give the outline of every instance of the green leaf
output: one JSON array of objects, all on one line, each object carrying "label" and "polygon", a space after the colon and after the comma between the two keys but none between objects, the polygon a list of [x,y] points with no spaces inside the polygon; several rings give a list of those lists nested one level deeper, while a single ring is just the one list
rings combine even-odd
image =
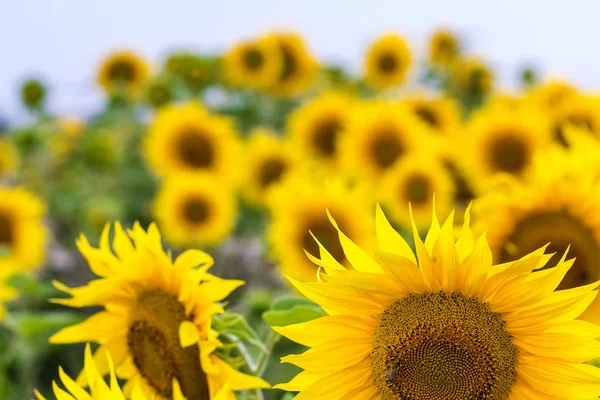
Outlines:
[{"label": "green leaf", "polygon": [[283,297],[275,300],[272,305],[270,310],[263,313],[263,319],[269,326],[285,326],[309,321],[326,315],[320,306],[304,298],[289,296],[291,297]]},{"label": "green leaf", "polygon": [[59,311],[51,312],[47,311],[36,313],[26,312],[12,313],[10,319],[6,322],[8,327],[17,333],[21,337],[30,340],[36,340],[41,338],[46,342],[49,335],[67,326],[73,325],[82,321],[83,317],[79,314],[67,311]]}]

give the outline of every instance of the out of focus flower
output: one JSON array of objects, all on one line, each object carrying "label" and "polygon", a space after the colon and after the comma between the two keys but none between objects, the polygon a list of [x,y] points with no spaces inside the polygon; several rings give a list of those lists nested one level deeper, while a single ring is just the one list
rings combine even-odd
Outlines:
[{"label": "out of focus flower", "polygon": [[480,59],[473,57],[467,57],[456,60],[452,66],[452,81],[455,87],[461,92],[471,96],[478,96],[487,94],[491,91],[494,83],[494,76],[490,68]]},{"label": "out of focus flower", "polygon": [[305,92],[314,82],[319,68],[318,64],[309,51],[302,37],[292,32],[279,32],[270,34],[276,43],[282,58],[281,68],[276,83],[270,90],[274,95],[284,97],[295,97]]},{"label": "out of focus flower", "polygon": [[267,35],[257,40],[241,42],[228,51],[223,58],[223,69],[226,81],[235,86],[246,87],[265,91],[275,86],[280,77],[283,66],[283,54],[274,35]]},{"label": "out of focus flower", "polygon": [[8,176],[14,174],[18,168],[20,159],[19,154],[17,150],[13,144],[6,138],[0,138],[0,178]]},{"label": "out of focus flower", "polygon": [[148,81],[145,90],[144,98],[146,103],[152,107],[157,109],[171,102],[174,98],[174,88],[172,80],[167,76],[155,76]]},{"label": "out of focus flower", "polygon": [[369,84],[378,89],[384,89],[398,86],[404,82],[408,71],[412,63],[412,57],[408,46],[405,40],[399,35],[390,33],[380,38],[373,43],[368,50],[364,62],[364,71],[365,79]]},{"label": "out of focus flower", "polygon": [[578,91],[572,86],[564,80],[555,79],[538,83],[532,86],[530,90],[527,92],[525,100],[530,104],[539,108],[544,112],[550,112],[561,106],[572,98],[578,95]]},{"label": "out of focus flower", "polygon": [[429,60],[433,65],[441,67],[447,67],[451,65],[453,61],[457,58],[460,52],[460,42],[457,36],[452,32],[446,29],[439,29],[434,32],[429,41]]},{"label": "out of focus flower", "polygon": [[406,102],[419,119],[420,119],[436,133],[451,135],[459,132],[462,127],[461,111],[459,105],[454,99],[447,97],[414,96],[406,99]]},{"label": "out of focus flower", "polygon": [[566,140],[564,134],[566,126],[573,126],[584,130],[595,136],[600,138],[600,100],[582,95],[577,96],[571,95],[568,101],[564,101],[558,106],[554,108],[550,114],[553,126],[554,138],[559,142],[566,146]]},{"label": "out of focus flower", "polygon": [[46,88],[41,81],[37,80],[27,80],[22,84],[21,89],[21,99],[24,105],[28,108],[32,110],[37,110],[41,108],[46,97]]},{"label": "out of focus flower", "polygon": [[97,79],[98,84],[107,92],[111,93],[115,91],[123,91],[129,94],[138,92],[142,87],[149,75],[149,66],[143,58],[134,52],[125,50],[113,53],[103,60],[98,72]]}]

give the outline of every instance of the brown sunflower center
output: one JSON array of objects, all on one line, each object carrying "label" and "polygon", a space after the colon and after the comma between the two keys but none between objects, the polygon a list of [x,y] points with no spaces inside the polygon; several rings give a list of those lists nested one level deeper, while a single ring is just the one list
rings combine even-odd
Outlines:
[{"label": "brown sunflower center", "polygon": [[[301,240],[302,248],[315,257],[319,257],[320,253],[319,247],[312,235],[314,235],[319,242],[338,262],[342,263],[346,260],[343,249],[340,242],[338,232],[328,219],[324,216],[311,219],[306,225]],[[343,231],[343,220],[341,225],[338,219],[338,225]]]},{"label": "brown sunflower center", "polygon": [[286,46],[281,46],[282,61],[282,69],[279,78],[279,80],[283,82],[291,78],[297,73],[298,69],[298,63],[294,53],[291,49]]},{"label": "brown sunflower center", "polygon": [[393,165],[396,161],[404,152],[404,146],[397,134],[390,132],[385,132],[385,131],[376,135],[371,142],[371,153],[377,165],[382,169],[386,169]]},{"label": "brown sunflower center", "polygon": [[443,36],[438,39],[437,44],[437,51],[441,56],[447,57],[455,55],[457,51],[457,44],[453,37]]},{"label": "brown sunflower center", "polygon": [[0,246],[11,246],[14,240],[14,229],[13,225],[12,220],[9,216],[0,213]]},{"label": "brown sunflower center", "polygon": [[130,82],[134,80],[135,76],[135,67],[129,62],[121,60],[113,63],[109,66],[108,73],[109,78],[113,81]]},{"label": "brown sunflower center", "polygon": [[532,214],[518,222],[512,233],[507,239],[508,245],[501,250],[501,262],[513,261],[534,251],[549,243],[547,253],[557,252],[545,266],[548,268],[556,265],[570,244],[569,258],[576,257],[576,261],[561,283],[558,289],[568,289],[600,279],[600,270],[595,266],[600,258],[600,245],[592,230],[588,227],[582,221],[565,210]]},{"label": "brown sunflower center", "polygon": [[320,123],[316,128],[313,137],[313,145],[319,154],[325,157],[330,158],[336,154],[336,147],[338,136],[343,127],[338,118],[331,118]]},{"label": "brown sunflower center", "polygon": [[399,65],[399,63],[396,55],[392,53],[383,53],[378,60],[378,64],[379,70],[385,74],[390,74],[396,71]]},{"label": "brown sunflower center", "polygon": [[517,362],[518,350],[512,342],[512,336],[504,329],[505,323],[500,314],[491,312],[488,305],[459,293],[449,293],[441,292],[414,294],[394,302],[383,312],[376,327],[371,355],[375,382],[380,391],[382,400],[428,400],[435,399],[456,400],[507,399],[516,377],[515,367]]},{"label": "brown sunflower center", "polygon": [[210,207],[206,200],[202,198],[196,197],[187,200],[183,206],[183,216],[186,221],[192,224],[200,224],[206,221],[210,214]]},{"label": "brown sunflower center", "polygon": [[415,108],[415,112],[420,119],[432,127],[436,128],[440,128],[440,121],[439,117],[435,111],[430,107],[422,105]]},{"label": "brown sunflower center", "polygon": [[403,191],[401,198],[404,203],[407,200],[416,205],[421,205],[428,202],[428,200],[432,197],[431,190],[431,182],[429,178],[424,175],[419,174],[409,177],[405,185]]},{"label": "brown sunflower center", "polygon": [[273,184],[279,182],[283,176],[288,167],[287,163],[283,160],[279,159],[271,159],[264,162],[260,168],[259,177],[259,184],[262,189],[266,189]]},{"label": "brown sunflower center", "polygon": [[193,130],[185,131],[180,136],[176,144],[176,149],[179,156],[182,161],[191,168],[198,169],[210,168],[213,164],[215,156],[214,152],[213,143],[208,139],[204,133]]},{"label": "brown sunflower center", "polygon": [[516,175],[522,173],[529,161],[530,155],[529,149],[526,143],[520,138],[516,136],[506,135],[501,135],[494,140],[489,149],[491,158],[491,162],[494,169],[499,172],[507,172]]},{"label": "brown sunflower center", "polygon": [[250,48],[245,52],[243,57],[245,66],[250,70],[253,71],[260,69],[264,63],[264,57],[262,53],[258,49],[254,48]]},{"label": "brown sunflower center", "polygon": [[130,324],[127,337],[129,350],[135,365],[143,378],[161,397],[172,398],[172,383],[175,378],[180,384],[184,396],[189,400],[210,400],[207,377],[201,366],[198,345],[193,345],[186,348],[181,347],[179,339],[179,327],[181,323],[189,319],[186,315],[184,306],[175,297],[160,289],[147,289],[139,294],[134,306],[130,313]]}]

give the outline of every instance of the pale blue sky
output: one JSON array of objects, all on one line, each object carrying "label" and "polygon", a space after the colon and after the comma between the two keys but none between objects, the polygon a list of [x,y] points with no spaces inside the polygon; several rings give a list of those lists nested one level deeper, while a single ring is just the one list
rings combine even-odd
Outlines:
[{"label": "pale blue sky", "polygon": [[553,1],[533,0],[506,0],[499,2],[471,0],[370,1],[310,0],[167,1],[135,0],[2,0],[0,31],[2,58],[0,65],[0,114],[15,119],[24,115],[18,103],[18,84],[25,76],[38,75],[50,84],[52,109],[62,113],[82,114],[100,107],[101,97],[93,82],[93,78],[98,60],[109,51],[121,47],[134,48],[152,61],[159,61],[166,52],[174,48],[190,48],[202,51],[221,50],[242,37],[250,37],[269,29],[288,28],[297,30],[304,34],[313,51],[320,59],[341,62],[354,70],[358,69],[366,45],[381,32],[393,30],[405,35],[414,49],[422,54],[428,35],[435,26],[443,25],[455,29],[467,39],[468,48],[488,59],[504,85],[509,86],[523,62],[535,62],[546,74],[563,76],[594,91],[600,86],[600,55],[596,45],[600,30],[600,1],[590,0]]}]

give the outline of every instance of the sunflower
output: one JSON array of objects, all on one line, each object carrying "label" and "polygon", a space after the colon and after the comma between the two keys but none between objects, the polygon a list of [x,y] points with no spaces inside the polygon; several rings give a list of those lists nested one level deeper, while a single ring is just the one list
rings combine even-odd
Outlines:
[{"label": "sunflower", "polygon": [[265,129],[255,129],[246,144],[245,155],[246,155],[245,164],[244,195],[254,204],[260,206],[264,206],[269,192],[275,187],[283,181],[286,175],[294,171],[300,161],[295,152],[296,148],[292,147],[290,143],[279,138],[272,132]]},{"label": "sunflower", "polygon": [[52,152],[59,161],[64,161],[64,158],[74,151],[78,147],[82,135],[86,128],[85,122],[75,117],[65,117],[57,119],[55,122],[56,126],[56,133],[51,137],[50,145]]},{"label": "sunflower", "polygon": [[420,119],[435,132],[450,135],[460,130],[462,125],[460,108],[456,101],[447,97],[436,97],[432,98],[424,96],[416,96],[405,99],[405,101],[418,118]]},{"label": "sunflower", "polygon": [[492,89],[494,78],[493,74],[489,67],[485,64],[483,60],[473,57],[466,57],[457,60],[453,64],[452,69],[451,80],[458,91],[473,96],[483,95],[489,93]]},{"label": "sunflower", "polygon": [[469,227],[468,213],[459,240],[455,242],[452,213],[441,228],[435,214],[424,244],[414,228],[415,254],[378,208],[376,218],[378,250],[374,259],[340,231],[341,247],[354,269],[348,269],[334,261],[324,245],[321,250],[322,258],[315,260],[321,268],[320,281],[303,283],[289,278],[299,291],[322,306],[329,315],[312,321],[276,329],[280,334],[311,348],[303,354],[286,356],[282,360],[305,369],[290,382],[275,387],[300,392],[296,400],[343,399],[457,399],[590,399],[600,395],[600,369],[581,363],[600,355],[597,339],[600,329],[589,322],[573,320],[595,299],[597,283],[569,290],[553,292],[573,262],[563,256],[555,268],[536,272],[552,256],[543,254],[543,248],[507,264],[492,265],[492,257],[485,235],[474,237]]},{"label": "sunflower", "polygon": [[555,107],[551,114],[554,136],[557,141],[566,145],[564,134],[565,127],[571,125],[586,130],[595,136],[600,137],[600,100],[580,95],[579,96],[571,95],[569,101],[565,101],[559,106]]},{"label": "sunflower", "polygon": [[459,40],[454,33],[446,29],[440,29],[435,31],[431,37],[429,43],[429,60],[434,66],[444,67],[448,66],[456,59],[460,52],[460,44]]},{"label": "sunflower", "polygon": [[[100,344],[94,356],[98,373],[103,376],[111,371],[106,359],[107,351],[114,360],[117,376],[128,381],[123,388],[128,397],[133,386],[137,381],[148,398],[170,399],[175,391],[174,380],[180,383],[182,394],[189,400],[215,399],[220,395],[227,399],[233,398],[231,391],[267,386],[263,380],[239,372],[217,357],[215,351],[221,346],[217,333],[211,329],[211,316],[224,311],[218,303],[244,282],[235,280],[224,280],[207,273],[214,261],[209,255],[198,250],[187,250],[174,261],[162,248],[160,233],[153,223],[146,233],[137,223],[127,234],[117,222],[111,251],[109,240],[109,226],[103,231],[99,248],[92,247],[83,235],[77,242],[78,247],[89,263],[91,270],[99,277],[82,287],[70,288],[56,281],[57,288],[69,294],[72,298],[52,300],[57,303],[72,307],[99,306],[105,308],[81,323],[63,329],[50,338],[50,343],[94,342]],[[81,384],[86,383],[85,374],[79,378]]]},{"label": "sunflower", "polygon": [[0,262],[15,266],[17,271],[29,270],[38,266],[43,262],[45,256],[47,240],[47,231],[43,223],[43,219],[45,212],[45,205],[33,194],[21,188],[6,188],[0,188]]},{"label": "sunflower", "polygon": [[366,54],[364,68],[365,79],[369,84],[378,89],[384,89],[398,86],[403,83],[405,79],[412,62],[411,54],[408,46],[405,40],[399,35],[390,33],[385,35],[372,43]]},{"label": "sunflower", "polygon": [[276,85],[281,73],[283,56],[277,41],[273,35],[267,35],[255,41],[247,41],[240,43],[232,48],[223,58],[223,71],[227,82],[235,86],[247,87],[262,90],[268,90]]},{"label": "sunflower", "polygon": [[47,91],[45,85],[40,81],[36,79],[32,79],[24,82],[21,87],[21,100],[24,105],[31,110],[37,110],[41,109],[44,104],[46,97]]},{"label": "sunflower", "polygon": [[168,104],[174,100],[175,96],[175,92],[174,81],[170,75],[158,75],[150,79],[147,83],[144,92],[144,99],[147,104],[153,108],[158,109]]},{"label": "sunflower", "polygon": [[552,79],[533,86],[527,93],[525,98],[528,103],[540,108],[544,111],[551,111],[566,103],[570,98],[578,96],[578,90],[565,81],[558,79]]},{"label": "sunflower", "polygon": [[430,145],[430,132],[427,128],[412,112],[405,104],[376,101],[363,104],[352,116],[348,122],[347,129],[344,133],[341,142],[341,157],[343,164],[347,169],[372,180],[380,178],[384,173],[390,169],[407,154]]},{"label": "sunflower", "polygon": [[290,116],[287,123],[287,127],[293,147],[301,154],[308,158],[316,160],[321,163],[334,169],[339,164],[339,150],[340,138],[347,126],[349,119],[353,112],[356,100],[347,94],[339,92],[326,92],[296,109]]},{"label": "sunflower", "polygon": [[303,93],[312,85],[316,77],[318,70],[318,64],[309,52],[303,39],[297,34],[290,32],[280,32],[268,35],[270,39],[275,41],[279,50],[281,57],[281,66],[278,77],[275,84],[270,90],[274,95],[284,97],[293,97]]},{"label": "sunflower", "polygon": [[159,226],[170,243],[180,246],[209,246],[218,244],[226,238],[232,231],[237,215],[237,207],[235,193],[230,187],[213,175],[204,173],[197,173],[193,174],[172,175],[164,181],[156,197],[154,204],[154,215]]},{"label": "sunflower", "polygon": [[[109,372],[110,386],[106,383],[103,377],[98,371],[98,369],[93,359],[91,350],[89,345],[86,345],[84,363],[84,372],[88,380],[90,389],[89,393],[65,373],[61,366],[59,369],[59,373],[61,380],[67,391],[63,390],[53,381],[53,391],[57,400],[125,400],[124,393],[119,385],[110,354],[106,353],[106,360],[100,360],[104,364],[108,364]],[[141,389],[137,381],[131,393],[131,400],[151,400]],[[173,384],[173,400],[186,400],[182,393],[178,382],[174,379]],[[35,394],[38,400],[46,400],[39,391],[35,390]]]},{"label": "sunflower", "polygon": [[239,146],[236,129],[230,119],[209,113],[199,103],[190,102],[182,105],[170,105],[162,108],[158,113],[149,130],[145,143],[144,152],[149,163],[154,172],[163,177],[171,174],[185,172],[211,172],[230,180],[237,175],[238,151]]},{"label": "sunflower", "polygon": [[129,93],[134,93],[142,87],[149,75],[149,67],[145,60],[135,53],[130,51],[119,51],[113,53],[104,60],[100,67],[97,78],[98,84],[107,92],[112,92],[116,90],[124,90]]},{"label": "sunflower", "polygon": [[379,197],[392,216],[396,223],[406,228],[410,227],[411,221],[406,205],[410,203],[412,207],[412,213],[416,226],[420,230],[428,227],[433,201],[435,194],[435,206],[438,214],[448,216],[455,203],[454,183],[449,171],[445,168],[440,159],[433,157],[428,153],[416,153],[403,159],[390,171],[386,174],[380,186],[381,193]]},{"label": "sunflower", "polygon": [[349,186],[344,179],[337,177],[326,180],[312,180],[300,172],[289,177],[280,185],[272,191],[269,200],[271,215],[271,222],[267,235],[272,248],[272,256],[279,264],[283,273],[302,281],[316,280],[317,268],[306,257],[306,253],[315,256],[319,256],[319,249],[313,237],[321,242],[331,244],[331,255],[341,263],[348,264],[341,247],[337,243],[337,233],[329,222],[328,214],[332,215],[353,239],[364,246],[368,246],[372,236],[369,222],[371,201],[364,187]]},{"label": "sunflower", "polygon": [[490,177],[499,173],[506,173],[518,177],[523,176],[531,165],[533,158],[536,153],[544,150],[551,141],[551,131],[547,118],[533,110],[526,108],[515,110],[493,108],[481,111],[472,117],[468,125],[464,140],[461,144],[459,160],[462,164],[462,168],[469,177],[476,191],[481,191]]},{"label": "sunflower", "polygon": [[15,147],[8,139],[4,138],[0,138],[0,177],[8,176],[14,174],[17,170],[20,160],[19,153]]}]

